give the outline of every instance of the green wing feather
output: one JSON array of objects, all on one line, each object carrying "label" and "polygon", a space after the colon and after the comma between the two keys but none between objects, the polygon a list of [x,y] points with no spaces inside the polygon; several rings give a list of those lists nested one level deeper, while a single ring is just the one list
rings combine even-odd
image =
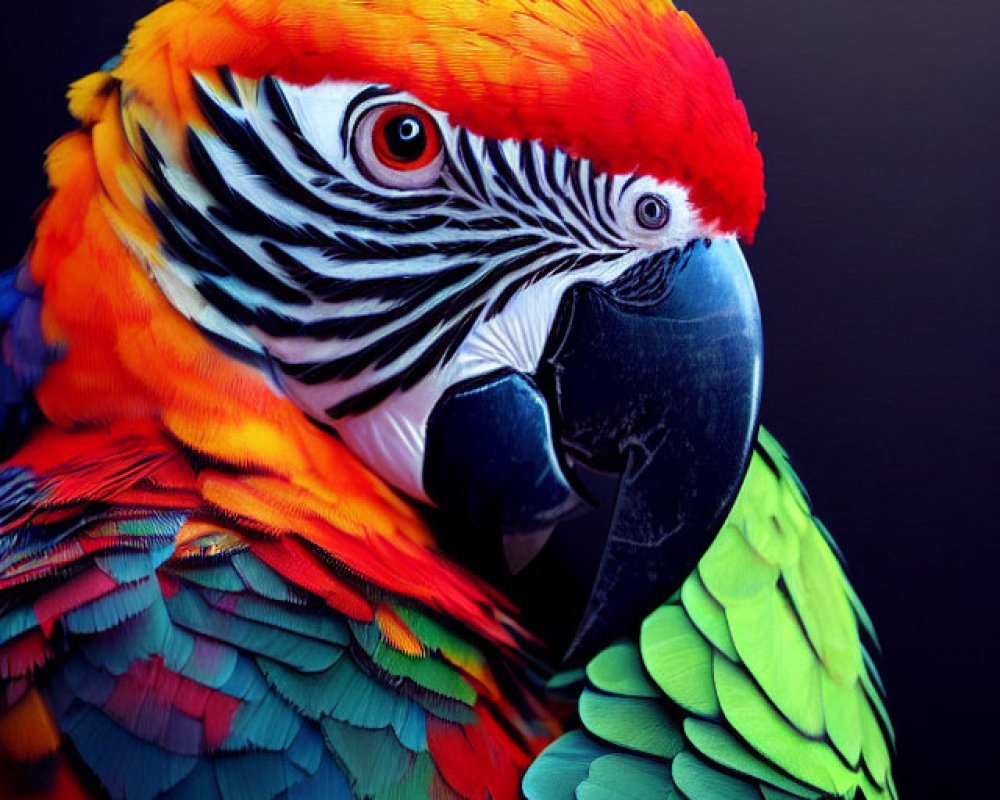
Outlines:
[{"label": "green wing feather", "polygon": [[679,591],[645,620],[637,639],[623,639],[601,652],[588,666],[578,711],[585,731],[568,734],[542,753],[525,777],[524,790],[529,800],[610,797],[674,797],[695,800],[774,800],[781,798],[897,798],[890,765],[893,735],[877,675],[864,640],[875,640],[870,621],[849,584],[825,528],[813,517],[804,491],[777,442],[762,428],[745,482],[724,527]]}]

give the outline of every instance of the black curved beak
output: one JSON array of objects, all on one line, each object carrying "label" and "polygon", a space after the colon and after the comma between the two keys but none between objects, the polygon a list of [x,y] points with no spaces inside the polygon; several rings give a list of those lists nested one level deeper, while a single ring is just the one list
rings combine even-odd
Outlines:
[{"label": "black curved beak", "polygon": [[692,242],[688,247],[649,256],[610,287],[580,284],[565,294],[536,376],[505,369],[452,388],[439,402],[428,423],[423,484],[437,508],[428,511],[442,546],[508,594],[521,609],[525,624],[568,662],[585,659],[674,593],[718,530],[741,484],[756,433],[762,369],[762,346],[758,306],[750,274],[737,242],[727,240]]},{"label": "black curved beak", "polygon": [[680,585],[721,525],[742,482],[756,434],[762,374],[762,338],[756,293],[743,255],[736,240],[697,241],[683,251],[656,255],[609,289],[581,285],[569,292],[560,311],[561,322],[550,339],[539,379],[560,427],[558,438],[578,473],[587,470],[618,475],[617,489],[606,532],[588,531],[586,516],[549,541],[553,550],[578,547],[580,535],[604,541],[589,596],[565,658],[589,654],[662,602]]}]

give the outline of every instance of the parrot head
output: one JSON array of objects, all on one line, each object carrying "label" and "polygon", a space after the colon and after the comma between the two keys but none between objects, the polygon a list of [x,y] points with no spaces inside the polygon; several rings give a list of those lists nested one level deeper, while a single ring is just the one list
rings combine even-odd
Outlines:
[{"label": "parrot head", "polygon": [[692,20],[665,0],[496,0],[370,0],[176,1],[158,9],[136,28],[122,59],[104,75],[120,89],[120,129],[134,173],[118,166],[120,190],[108,191],[115,227],[174,308],[230,353],[256,366],[309,417],[338,437],[378,476],[428,510],[443,544],[526,602],[528,622],[564,632],[563,651],[584,655],[672,591],[702,552],[736,495],[755,435],[761,372],[760,328],[755,292],[737,240],[750,239],[763,206],[762,166],[753,135],[725,68]]}]

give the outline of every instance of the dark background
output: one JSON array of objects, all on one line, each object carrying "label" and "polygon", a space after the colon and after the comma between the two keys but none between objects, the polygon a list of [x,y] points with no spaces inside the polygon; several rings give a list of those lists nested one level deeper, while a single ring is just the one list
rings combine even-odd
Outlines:
[{"label": "dark background", "polygon": [[[1000,223],[1000,4],[993,0],[946,3],[939,0],[686,0],[693,14],[728,63],[760,137],[767,170],[768,208],[749,256],[761,297],[767,347],[763,419],[790,451],[819,512],[843,547],[854,581],[881,633],[890,704],[898,732],[897,780],[904,799],[986,797],[993,794],[999,738],[997,617],[1000,453],[1000,261],[996,249]],[[13,265],[30,239],[30,216],[44,196],[40,150],[71,125],[62,97],[67,82],[95,68],[119,49],[134,18],[153,5],[149,0],[42,0],[1,4],[0,17],[2,219],[0,263]]]}]

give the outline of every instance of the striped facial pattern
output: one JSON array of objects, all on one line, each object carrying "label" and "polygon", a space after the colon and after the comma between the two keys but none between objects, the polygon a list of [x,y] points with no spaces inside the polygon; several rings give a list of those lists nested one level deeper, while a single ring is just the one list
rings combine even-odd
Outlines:
[{"label": "striped facial pattern", "polygon": [[330,81],[302,88],[273,78],[248,80],[223,72],[193,78],[205,123],[188,128],[185,156],[171,157],[148,129],[139,131],[135,145],[151,179],[146,209],[161,237],[157,253],[146,253],[153,275],[173,304],[209,334],[268,365],[280,387],[314,418],[336,429],[358,455],[397,487],[419,499],[426,419],[444,391],[462,381],[506,368],[533,374],[541,357],[560,300],[569,286],[584,281],[607,286],[635,301],[662,293],[670,269],[682,267],[687,244],[720,233],[703,224],[683,187],[642,176],[602,174],[587,160],[528,141],[489,140],[449,123],[447,114],[386,86]]}]

